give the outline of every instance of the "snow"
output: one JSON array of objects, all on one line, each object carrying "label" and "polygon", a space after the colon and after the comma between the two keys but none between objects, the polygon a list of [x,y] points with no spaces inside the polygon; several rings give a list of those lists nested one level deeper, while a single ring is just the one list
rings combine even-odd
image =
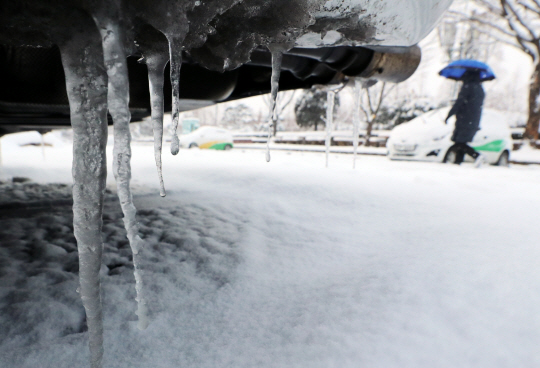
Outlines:
[{"label": "snow", "polygon": [[[383,157],[363,156],[352,171],[352,155],[330,155],[331,165],[324,170],[324,153],[274,151],[271,164],[263,163],[264,150],[182,150],[180,157],[164,156],[163,161],[169,192],[165,201],[159,195],[152,144],[134,144],[132,152],[134,197],[142,236],[147,245],[142,260],[150,324],[145,332],[137,329],[133,268],[119,204],[112,192],[105,196],[103,264],[101,271],[105,343],[104,366],[109,367],[431,367],[534,367],[540,365],[540,316],[540,250],[537,245],[537,222],[539,166],[481,167],[390,161]],[[0,367],[80,367],[88,365],[86,320],[78,293],[76,241],[72,235],[71,205],[61,203],[45,210],[5,210],[4,188],[36,192],[34,183],[0,185],[0,347]],[[65,199],[65,187],[52,185],[53,181],[72,184],[70,172],[71,146],[64,142],[46,148],[46,162],[28,159],[41,156],[41,147],[21,146],[24,134],[1,137],[3,154],[2,177],[25,176],[50,187],[47,196]]]},{"label": "snow", "polygon": [[[319,131],[313,131],[306,130],[302,131],[288,131],[278,132],[276,136],[276,141],[297,141],[301,140],[312,141],[324,141],[326,136],[326,131],[321,130]],[[331,132],[331,136],[334,141],[344,141],[353,142],[353,130],[341,130],[337,131],[335,130]],[[390,130],[372,130],[372,137],[388,138],[390,135]],[[244,133],[235,131],[237,132],[233,132],[234,136],[239,138],[252,136],[255,137],[260,136],[260,134],[251,132],[252,133]],[[366,135],[366,129],[359,129],[359,135]]]},{"label": "snow", "polygon": [[520,149],[512,152],[512,160],[522,163],[533,163],[540,164],[540,150],[533,148],[526,143],[520,147]]},{"label": "snow", "polygon": [[[286,144],[280,143],[270,143],[271,150],[291,151],[312,152],[326,152],[325,146],[321,145]],[[358,153],[370,155],[386,156],[388,150],[384,147],[359,146],[357,150]],[[354,150],[352,146],[330,146],[329,152],[331,153],[354,154]],[[262,149],[261,143],[235,143],[234,148],[256,150]]]},{"label": "snow", "polygon": [[[369,26],[376,26],[376,38],[369,40],[370,44],[397,46],[408,46],[417,43],[425,37],[433,27],[430,26],[436,23],[452,2],[448,0],[440,1],[425,1],[421,4],[415,1],[403,1],[398,5],[390,1],[382,1],[374,2],[367,0],[331,0],[324,1],[324,5],[318,8],[313,14],[316,20],[329,18],[344,19],[355,17],[364,22]],[[304,47],[320,47],[331,44],[333,40],[337,41],[341,44],[353,43],[362,44],[362,40],[352,39],[343,29],[338,29],[337,33],[327,40],[324,33],[319,34],[317,38],[313,33],[306,33],[296,41],[297,46]]]}]

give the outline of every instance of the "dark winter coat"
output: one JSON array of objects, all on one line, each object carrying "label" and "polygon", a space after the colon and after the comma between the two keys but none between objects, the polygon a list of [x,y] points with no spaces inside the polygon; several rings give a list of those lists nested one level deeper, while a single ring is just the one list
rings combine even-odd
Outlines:
[{"label": "dark winter coat", "polygon": [[463,84],[457,99],[454,104],[449,113],[447,119],[456,114],[456,122],[454,131],[451,140],[457,143],[464,143],[471,142],[474,136],[479,129],[480,121],[485,94],[479,79],[470,78],[463,81]]}]

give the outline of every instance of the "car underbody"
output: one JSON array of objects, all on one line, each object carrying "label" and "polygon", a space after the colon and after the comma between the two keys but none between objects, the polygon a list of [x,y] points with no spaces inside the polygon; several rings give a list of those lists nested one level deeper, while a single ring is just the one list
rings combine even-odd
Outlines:
[{"label": "car underbody", "polygon": [[[0,134],[26,130],[47,130],[70,125],[70,111],[59,47],[5,46],[0,44]],[[308,89],[314,86],[345,82],[351,78],[360,77],[397,82],[408,78],[416,69],[420,61],[420,48],[414,47],[391,48],[391,52],[376,51],[365,47],[340,46],[320,48],[294,48],[285,53],[281,68],[282,72],[279,82],[279,90]],[[271,54],[265,47],[259,47],[251,52],[250,61],[233,70],[221,72],[206,69],[192,60],[188,54],[184,53],[180,77],[181,112],[224,102],[269,93],[271,72]],[[127,58],[129,76],[131,121],[136,122],[151,114],[150,95],[146,65],[137,61],[142,57],[135,54]],[[170,68],[167,64],[164,74],[164,96],[171,96]],[[171,97],[165,99],[164,111],[171,111]]]},{"label": "car underbody", "polygon": [[[376,6],[369,1],[349,0],[337,5],[318,0],[288,2],[248,1],[235,0],[198,2],[180,1],[177,9],[169,9],[162,3],[162,11],[146,13],[151,4],[138,0],[129,2],[131,6],[118,2],[118,11],[123,11],[123,23],[129,80],[129,103],[132,123],[150,115],[150,97],[147,68],[144,61],[144,42],[151,43],[174,32],[173,26],[160,24],[160,18],[167,10],[197,26],[187,32],[181,55],[180,84],[180,111],[191,110],[217,103],[263,94],[270,92],[272,57],[266,45],[276,42],[287,44],[282,61],[279,90],[302,89],[333,83],[340,83],[356,77],[395,82],[405,80],[414,72],[420,61],[420,50],[415,44],[425,35],[449,3],[428,1],[434,9],[430,14],[419,10],[416,1],[408,0],[402,7],[416,15],[418,19],[407,19],[395,9],[390,0]],[[99,1],[68,1],[64,4],[56,1],[24,1],[14,5],[4,0],[0,4],[0,134],[26,130],[46,130],[70,125],[70,112],[59,46],[63,34],[77,27],[65,18],[77,13],[81,18],[98,17]],[[172,111],[170,68],[168,63],[164,75],[164,111]],[[286,19],[281,19],[280,8],[288,9]],[[230,25],[244,19],[245,27]]]}]

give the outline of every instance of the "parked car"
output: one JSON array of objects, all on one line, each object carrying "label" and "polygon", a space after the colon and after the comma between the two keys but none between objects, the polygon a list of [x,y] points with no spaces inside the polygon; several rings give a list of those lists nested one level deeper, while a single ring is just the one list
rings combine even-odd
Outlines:
[{"label": "parked car", "polygon": [[233,148],[233,137],[231,133],[225,129],[208,126],[203,126],[190,133],[180,136],[180,145],[184,148],[196,148],[222,150],[229,150]]},{"label": "parked car", "polygon": [[[444,121],[450,108],[441,108],[426,113],[408,122],[402,124],[394,128],[387,143],[388,157],[393,160],[413,160],[439,162],[454,162],[454,152],[448,150],[454,143],[451,138],[454,127],[454,119],[450,119],[447,125]],[[470,145],[485,156],[489,164],[508,166],[512,144],[512,138],[510,129],[504,113],[490,109],[484,109],[481,118],[480,127]],[[467,156],[466,161],[473,160]]]}]

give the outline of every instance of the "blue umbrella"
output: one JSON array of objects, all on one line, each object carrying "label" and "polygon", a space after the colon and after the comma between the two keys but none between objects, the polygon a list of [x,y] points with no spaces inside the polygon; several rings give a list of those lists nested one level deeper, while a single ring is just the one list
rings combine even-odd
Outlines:
[{"label": "blue umbrella", "polygon": [[465,72],[469,70],[479,72],[480,81],[487,81],[492,80],[496,78],[494,73],[490,67],[486,64],[482,62],[476,60],[462,59],[463,60],[458,60],[451,63],[440,71],[438,74],[449,79],[457,80],[461,80]]}]

